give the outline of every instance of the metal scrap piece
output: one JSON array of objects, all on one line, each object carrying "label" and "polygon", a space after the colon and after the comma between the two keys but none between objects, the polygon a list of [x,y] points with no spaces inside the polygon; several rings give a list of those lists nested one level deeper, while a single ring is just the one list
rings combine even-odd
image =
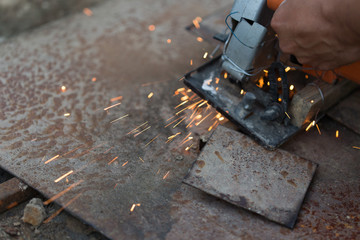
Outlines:
[{"label": "metal scrap piece", "polygon": [[317,166],[316,164],[282,150],[270,151],[265,149],[246,136],[236,131],[219,126],[215,131],[208,142],[197,160],[184,180],[185,183],[231,203],[249,210],[264,216],[269,219],[284,225],[290,228],[294,227],[300,208]]}]

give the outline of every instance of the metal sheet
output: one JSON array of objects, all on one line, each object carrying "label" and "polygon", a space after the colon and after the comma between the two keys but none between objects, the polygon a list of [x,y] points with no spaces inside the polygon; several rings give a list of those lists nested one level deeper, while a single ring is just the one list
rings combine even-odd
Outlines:
[{"label": "metal sheet", "polygon": [[215,131],[201,153],[188,175],[185,177],[184,182],[190,185],[238,206],[262,215],[269,219],[284,225],[292,229],[296,221],[299,210],[316,169],[316,164],[282,150],[268,151],[243,134],[220,126]]},{"label": "metal sheet", "polygon": [[360,90],[357,90],[349,96],[343,100],[331,109],[327,114],[332,118],[338,121],[351,129],[355,132],[359,134],[360,134],[360,107],[359,109],[360,103]]}]

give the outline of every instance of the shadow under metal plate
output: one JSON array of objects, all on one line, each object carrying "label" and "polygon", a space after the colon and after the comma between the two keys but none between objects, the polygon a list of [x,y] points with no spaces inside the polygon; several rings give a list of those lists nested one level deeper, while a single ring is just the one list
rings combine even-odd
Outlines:
[{"label": "shadow under metal plate", "polygon": [[[262,145],[268,149],[275,149],[300,130],[299,128],[290,124],[288,125],[275,121],[265,121],[260,118],[265,109],[263,105],[256,103],[253,112],[250,114],[244,113],[245,109],[237,106],[242,102],[243,96],[240,94],[241,88],[235,84],[230,83],[228,79],[223,78],[221,66],[221,57],[217,57],[195,70],[186,74],[185,76],[184,83],[191,89],[210,104],[218,111],[239,127],[243,131],[248,134]],[[260,94],[264,91],[255,88],[253,89],[258,100],[263,99],[267,96]],[[220,81],[215,81],[217,77]],[[243,112],[238,112],[241,108]]]},{"label": "shadow under metal plate", "polygon": [[281,150],[270,151],[265,149],[248,137],[236,131],[219,126],[212,135],[186,177],[183,182],[233,204],[261,215],[271,220],[284,225],[290,228],[294,227],[301,206],[306,193],[317,167],[316,164],[285,151]]}]

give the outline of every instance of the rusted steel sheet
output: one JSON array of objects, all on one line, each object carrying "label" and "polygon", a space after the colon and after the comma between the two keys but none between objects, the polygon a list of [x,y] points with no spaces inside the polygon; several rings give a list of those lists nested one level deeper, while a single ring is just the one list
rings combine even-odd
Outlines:
[{"label": "rusted steel sheet", "polygon": [[282,150],[269,151],[257,144],[251,139],[243,134],[220,126],[214,132],[194,164],[191,170],[184,180],[184,182],[192,186],[240,207],[264,216],[269,219],[284,225],[292,229],[296,221],[299,210],[316,169],[316,164]]},{"label": "rusted steel sheet", "polygon": [[332,118],[338,121],[351,129],[355,132],[359,134],[360,134],[360,107],[359,109],[360,103],[360,90],[357,90],[349,96],[343,100],[330,110],[327,114]]}]

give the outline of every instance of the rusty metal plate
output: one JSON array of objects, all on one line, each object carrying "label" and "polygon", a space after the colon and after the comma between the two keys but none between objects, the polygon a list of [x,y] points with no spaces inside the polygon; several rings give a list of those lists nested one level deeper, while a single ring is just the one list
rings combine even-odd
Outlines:
[{"label": "rusty metal plate", "polygon": [[360,103],[360,90],[357,90],[334,107],[327,113],[330,117],[338,121],[343,124],[347,127],[351,129],[355,132],[359,134],[360,134],[360,107],[359,109]]},{"label": "rusty metal plate", "polygon": [[288,227],[293,228],[295,224],[299,210],[316,169],[317,165],[309,161],[282,150],[268,151],[243,134],[220,126],[216,129],[187,176],[185,177],[184,182],[188,184],[226,201],[264,216],[269,219],[284,225]]}]

